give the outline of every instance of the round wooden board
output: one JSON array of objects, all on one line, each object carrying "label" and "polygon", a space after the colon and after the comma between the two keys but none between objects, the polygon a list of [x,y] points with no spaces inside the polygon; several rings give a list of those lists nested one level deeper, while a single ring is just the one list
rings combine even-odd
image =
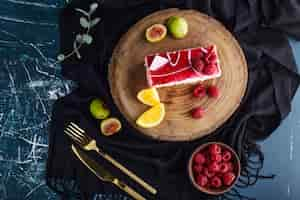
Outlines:
[{"label": "round wooden board", "polygon": [[[222,24],[210,17],[194,10],[168,9],[156,12],[144,18],[130,28],[128,32],[121,38],[113,53],[111,63],[109,66],[109,79],[112,95],[115,102],[122,113],[131,124],[142,133],[155,139],[171,141],[184,141],[191,140],[202,137],[214,131],[226,121],[234,112],[238,108],[247,87],[248,73],[247,66],[244,55],[238,43],[228,31],[224,28]],[[222,76],[217,79],[205,81],[204,84],[213,84],[218,86],[222,96],[217,100],[206,97],[200,100],[193,97],[192,92],[194,85],[180,85],[172,87],[167,87],[158,89],[161,100],[166,106],[166,115],[164,121],[158,126],[154,128],[146,129],[139,127],[135,124],[136,119],[145,111],[150,108],[137,101],[136,95],[139,91],[147,87],[144,63],[144,56],[154,53],[208,45],[211,44],[216,44],[222,71]],[[189,26],[189,33],[183,40],[175,40],[169,36],[159,43],[148,43],[145,39],[144,35],[146,28],[155,23],[164,23],[172,15],[182,16],[187,19]],[[202,119],[192,119],[190,115],[191,108],[201,106],[208,110]]]}]

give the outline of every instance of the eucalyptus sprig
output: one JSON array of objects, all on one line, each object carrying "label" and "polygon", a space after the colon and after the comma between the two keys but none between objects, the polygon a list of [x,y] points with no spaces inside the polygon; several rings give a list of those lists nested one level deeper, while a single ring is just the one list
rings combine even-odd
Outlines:
[{"label": "eucalyptus sprig", "polygon": [[89,11],[81,10],[83,9],[78,8],[74,9],[78,12],[82,14],[82,18],[81,16],[79,20],[81,27],[86,31],[82,34],[78,33],[75,38],[73,44],[73,51],[67,54],[68,55],[63,54],[59,54],[57,57],[57,63],[61,62],[65,60],[75,54],[79,60],[80,58],[81,60],[81,55],[79,51],[82,46],[84,45],[88,45],[92,44],[93,40],[93,38],[90,34],[90,30],[96,25],[100,22],[101,18],[92,18],[93,13],[95,12],[98,7],[98,3],[92,3],[90,6]]}]

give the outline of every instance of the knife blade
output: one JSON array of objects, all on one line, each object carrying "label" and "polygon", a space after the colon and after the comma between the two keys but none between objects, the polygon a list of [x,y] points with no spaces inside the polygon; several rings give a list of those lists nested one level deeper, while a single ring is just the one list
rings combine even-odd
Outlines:
[{"label": "knife blade", "polygon": [[119,188],[127,193],[135,199],[138,200],[146,200],[145,198],[138,193],[133,189],[121,181],[113,175],[107,170],[98,163],[92,159],[85,153],[82,151],[78,149],[73,145],[71,147],[73,152],[80,161],[95,175],[101,180],[106,182],[110,182],[115,185]]}]

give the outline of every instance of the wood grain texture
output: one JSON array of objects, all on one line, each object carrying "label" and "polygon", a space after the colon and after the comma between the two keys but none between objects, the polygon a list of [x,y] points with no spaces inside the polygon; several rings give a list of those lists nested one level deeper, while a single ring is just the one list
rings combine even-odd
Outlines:
[{"label": "wood grain texture", "polygon": [[[127,33],[123,35],[115,49],[109,67],[109,78],[112,96],[116,104],[122,113],[130,123],[143,134],[159,140],[176,141],[184,141],[199,138],[211,133],[224,123],[234,112],[238,107],[245,92],[248,78],[247,64],[243,53],[238,43],[228,31],[216,20],[195,10],[188,10],[169,9],[156,12],[144,18],[130,28]],[[194,85],[180,85],[172,87],[167,87],[158,89],[161,100],[166,106],[166,116],[163,122],[159,126],[149,129],[144,129],[136,126],[135,121],[141,114],[149,108],[138,101],[136,97],[138,91],[147,87],[144,63],[144,56],[154,53],[208,45],[213,43],[217,46],[222,72],[222,76],[216,79],[203,82],[208,85],[213,84],[217,85],[220,89],[221,93],[221,97],[217,100],[206,97],[200,100],[192,96],[192,92]],[[189,32],[186,38],[179,40],[175,40],[169,36],[161,42],[153,44],[147,42],[144,38],[144,33],[147,27],[155,23],[164,23],[172,15],[183,16],[188,20],[189,26]],[[195,120],[191,118],[190,113],[191,109],[198,106],[203,106],[207,111],[205,115],[202,119]]]}]

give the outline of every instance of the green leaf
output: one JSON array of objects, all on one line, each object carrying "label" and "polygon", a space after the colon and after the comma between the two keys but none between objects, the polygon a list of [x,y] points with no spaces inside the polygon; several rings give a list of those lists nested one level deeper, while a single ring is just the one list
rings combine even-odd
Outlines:
[{"label": "green leaf", "polygon": [[81,34],[77,34],[76,37],[76,41],[80,43],[82,43],[82,35]]},{"label": "green leaf", "polygon": [[80,25],[84,28],[88,28],[90,25],[88,21],[85,17],[81,17],[80,20]]},{"label": "green leaf", "polygon": [[91,35],[87,34],[83,34],[82,39],[83,42],[89,45],[90,44],[92,43],[93,39]]},{"label": "green leaf", "polygon": [[57,57],[58,61],[63,61],[65,59],[65,55],[63,54],[59,54]]},{"label": "green leaf", "polygon": [[96,25],[100,22],[101,18],[97,18],[93,19],[90,23],[90,27],[94,27]]},{"label": "green leaf", "polygon": [[89,13],[90,15],[93,14],[98,7],[98,3],[93,3],[90,5],[90,9]]},{"label": "green leaf", "polygon": [[77,8],[75,10],[79,12],[88,17],[90,16],[89,13],[81,9]]}]

